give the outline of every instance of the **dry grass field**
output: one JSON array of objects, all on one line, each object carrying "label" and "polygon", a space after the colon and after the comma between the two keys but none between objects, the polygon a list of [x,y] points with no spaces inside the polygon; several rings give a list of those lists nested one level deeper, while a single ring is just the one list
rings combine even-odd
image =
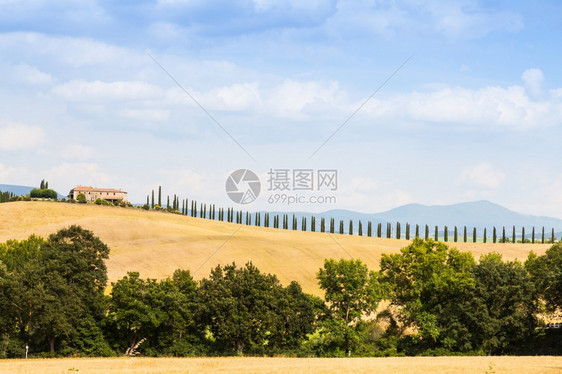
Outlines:
[{"label": "dry grass field", "polygon": [[342,374],[347,373],[359,374],[364,373],[384,373],[437,374],[444,373],[467,374],[499,374],[503,373],[516,374],[558,374],[562,372],[562,357],[539,356],[533,357],[434,357],[346,358],[225,358],[110,358],[7,360],[0,360],[0,373],[21,374],[26,373],[93,373],[116,374],[145,373],[247,373],[263,373],[288,374],[305,373],[309,374],[332,373]]},{"label": "dry grass field", "polygon": [[[189,269],[197,280],[207,276],[212,268],[219,264],[235,263],[242,265],[250,260],[262,271],[276,274],[284,285],[295,279],[302,285],[305,291],[319,295],[315,274],[322,265],[325,258],[359,258],[371,268],[377,269],[381,253],[394,253],[409,243],[405,240],[385,239],[322,233],[315,233],[248,226],[138,209],[79,204],[44,202],[14,202],[0,204],[0,243],[10,239],[24,239],[33,233],[45,237],[66,226],[77,224],[92,231],[111,247],[110,258],[107,263],[110,281],[115,281],[125,275],[127,271],[139,271],[142,277],[163,278],[170,276],[176,268]],[[501,253],[505,259],[516,259],[525,260],[531,249],[541,255],[550,245],[533,244],[449,243],[459,249],[472,252],[476,258],[483,254],[493,251]]]}]

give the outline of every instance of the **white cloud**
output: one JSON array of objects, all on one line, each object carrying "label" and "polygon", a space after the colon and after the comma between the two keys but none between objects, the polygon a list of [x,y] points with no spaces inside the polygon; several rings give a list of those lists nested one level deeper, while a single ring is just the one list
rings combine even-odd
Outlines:
[{"label": "white cloud", "polygon": [[16,65],[13,69],[15,74],[21,81],[33,84],[47,84],[51,83],[54,79],[50,74],[42,72],[37,68],[24,63]]},{"label": "white cloud", "polygon": [[525,88],[528,93],[532,96],[539,96],[542,92],[542,87],[544,79],[543,72],[539,69],[534,68],[532,69],[528,69],[522,74],[521,78],[524,83]]},{"label": "white cloud", "polygon": [[149,84],[145,82],[135,81],[124,81],[108,82],[94,81],[75,80],[56,86],[52,90],[55,94],[60,96],[69,101],[90,101],[129,100],[137,100],[158,98],[163,95],[163,91],[160,87]]},{"label": "white cloud", "polygon": [[496,169],[489,163],[485,162],[477,165],[471,168],[465,169],[461,174],[458,180],[460,182],[467,182],[477,187],[489,189],[495,189],[499,187],[505,178],[506,174]]},{"label": "white cloud", "polygon": [[152,121],[159,122],[168,120],[170,115],[170,110],[148,109],[138,109],[126,108],[120,111],[119,110],[119,115],[123,117],[137,120],[148,121]]},{"label": "white cloud", "polygon": [[13,151],[31,149],[40,145],[45,142],[45,134],[42,128],[35,126],[29,126],[24,124],[9,122],[5,120],[0,120],[0,150]]},{"label": "white cloud", "polygon": [[95,151],[90,147],[78,144],[72,144],[65,147],[61,152],[62,157],[69,160],[80,161],[84,161],[90,159],[95,155]]}]

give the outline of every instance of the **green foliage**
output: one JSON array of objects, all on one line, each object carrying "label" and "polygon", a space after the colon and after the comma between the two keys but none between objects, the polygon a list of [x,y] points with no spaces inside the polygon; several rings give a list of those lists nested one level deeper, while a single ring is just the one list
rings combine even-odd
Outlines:
[{"label": "green foliage", "polygon": [[77,197],[76,201],[79,203],[86,203],[86,198],[84,194],[82,193],[80,193]]},{"label": "green foliage", "polygon": [[350,354],[352,347],[357,344],[357,339],[355,327],[364,314],[368,314],[376,310],[378,303],[382,298],[382,291],[375,272],[369,271],[366,265],[359,260],[343,260],[337,261],[329,259],[324,262],[324,267],[320,269],[317,275],[321,289],[325,292],[325,299],[328,304],[331,318],[324,326],[327,332],[338,338],[341,343],[338,347],[343,349],[346,355]]},{"label": "green foliage", "polygon": [[58,195],[57,195],[56,191],[55,191],[51,189],[39,189],[35,188],[30,191],[30,197],[33,198],[39,198],[56,199]]},{"label": "green foliage", "polygon": [[547,311],[552,312],[562,308],[562,243],[559,242],[550,247],[543,256],[538,256],[532,252],[525,263],[525,268],[529,273],[538,291],[540,298],[544,300]]},{"label": "green foliage", "polygon": [[464,300],[466,292],[474,288],[475,284],[471,272],[475,262],[470,253],[462,253],[455,249],[449,250],[445,244],[431,240],[426,241],[416,238],[411,245],[402,249],[400,254],[383,255],[381,259],[381,281],[385,286],[392,305],[397,306],[400,310],[399,320],[406,327],[413,327],[418,331],[417,335],[425,347],[432,348],[441,346],[450,349],[466,349],[468,328],[459,323],[457,316],[459,303]]}]

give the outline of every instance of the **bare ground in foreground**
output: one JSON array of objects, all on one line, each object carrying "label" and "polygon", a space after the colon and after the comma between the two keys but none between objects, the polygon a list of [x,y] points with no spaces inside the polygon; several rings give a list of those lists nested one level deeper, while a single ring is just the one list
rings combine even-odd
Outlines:
[{"label": "bare ground in foreground", "polygon": [[306,372],[308,374],[325,373],[388,373],[430,374],[437,373],[494,373],[527,374],[538,373],[547,374],[562,373],[562,357],[543,356],[523,357],[500,356],[502,357],[402,357],[380,358],[249,358],[240,357],[218,358],[87,358],[9,360],[0,360],[0,373],[20,374],[25,373],[100,373],[108,374],[127,373],[272,373],[280,374],[287,373],[293,374]]}]

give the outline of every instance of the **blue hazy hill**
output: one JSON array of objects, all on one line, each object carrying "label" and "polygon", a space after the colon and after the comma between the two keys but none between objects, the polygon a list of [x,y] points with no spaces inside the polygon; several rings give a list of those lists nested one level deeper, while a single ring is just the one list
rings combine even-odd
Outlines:
[{"label": "blue hazy hill", "polygon": [[[18,185],[0,184],[0,191],[5,192],[10,192],[16,195],[17,196],[24,196],[30,193],[30,192],[33,188],[37,188],[39,187],[22,186]],[[60,199],[66,197],[57,192],[58,198]]]}]

